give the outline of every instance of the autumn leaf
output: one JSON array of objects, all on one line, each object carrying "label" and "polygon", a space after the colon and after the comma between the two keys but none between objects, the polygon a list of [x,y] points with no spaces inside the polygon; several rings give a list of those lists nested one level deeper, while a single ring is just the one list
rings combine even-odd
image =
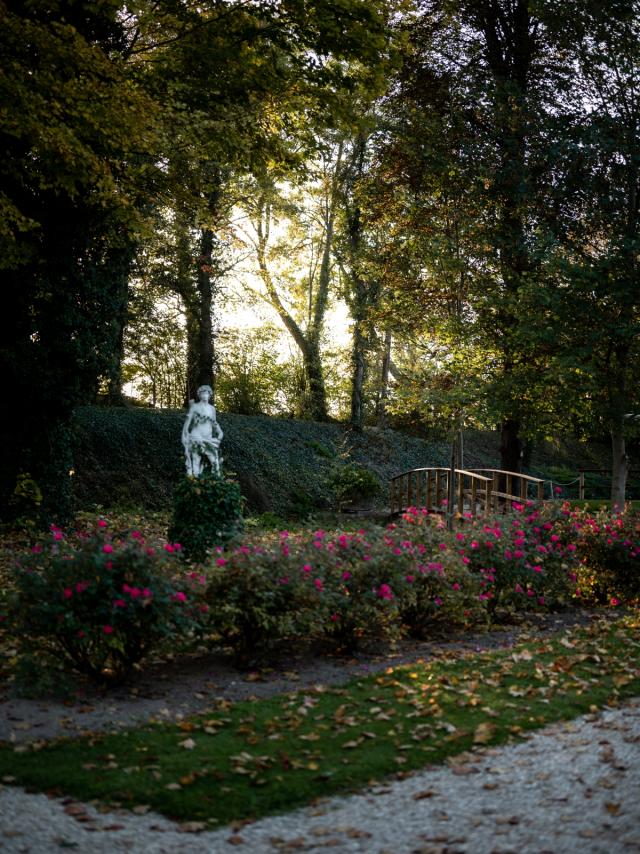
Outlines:
[{"label": "autumn leaf", "polygon": [[496,730],[496,724],[489,722],[482,722],[476,728],[473,740],[475,744],[486,744],[491,740]]}]

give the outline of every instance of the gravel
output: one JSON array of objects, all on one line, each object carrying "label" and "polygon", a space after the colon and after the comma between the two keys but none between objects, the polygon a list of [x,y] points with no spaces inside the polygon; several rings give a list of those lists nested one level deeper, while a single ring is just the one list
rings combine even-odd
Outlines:
[{"label": "gravel", "polygon": [[550,851],[554,854],[612,854],[640,851],[640,698],[616,708],[547,727],[516,743],[497,748],[481,748],[455,758],[449,763],[368,788],[357,794],[326,799],[307,808],[245,824],[200,832],[195,824],[178,825],[150,811],[140,816],[127,811],[106,811],[72,800],[27,793],[22,789],[5,785],[0,792],[0,851],[37,854],[68,849],[83,852],[148,852],[152,854],[210,854],[311,851],[362,852],[369,854],[454,854],[461,851],[470,854],[543,854]]}]

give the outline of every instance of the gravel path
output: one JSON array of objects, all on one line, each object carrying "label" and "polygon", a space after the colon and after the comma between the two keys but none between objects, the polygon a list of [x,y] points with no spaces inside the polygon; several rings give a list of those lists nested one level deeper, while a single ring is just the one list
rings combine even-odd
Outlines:
[{"label": "gravel path", "polygon": [[438,766],[347,797],[335,797],[300,810],[235,827],[196,833],[197,826],[177,825],[155,814],[136,815],[121,811],[103,813],[75,801],[25,793],[22,789],[5,786],[0,792],[0,851],[42,854],[68,849],[84,852],[148,852],[152,854],[222,854],[245,851],[253,854],[300,851],[363,852],[370,854],[530,854],[610,854],[640,852],[640,698],[615,709],[546,727],[522,742],[494,749],[482,748],[455,758],[446,766]]}]

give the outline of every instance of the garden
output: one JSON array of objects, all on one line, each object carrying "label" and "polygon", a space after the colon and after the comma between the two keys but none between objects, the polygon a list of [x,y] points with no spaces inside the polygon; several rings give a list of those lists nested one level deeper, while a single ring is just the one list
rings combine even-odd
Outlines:
[{"label": "garden", "polygon": [[[103,727],[71,739],[29,739],[0,746],[0,773],[4,781],[131,808],[151,808],[200,829],[294,807],[328,792],[350,791],[371,781],[443,761],[477,747],[515,739],[547,723],[618,703],[640,689],[639,597],[640,517],[631,509],[618,514],[558,501],[539,505],[528,502],[489,518],[459,518],[451,531],[442,517],[415,506],[396,519],[339,529],[308,523],[281,530],[248,525],[245,532],[228,528],[224,543],[206,549],[197,531],[183,529],[184,543],[166,537],[166,515],[80,514],[66,531],[56,526],[26,547],[29,533],[13,531],[22,541],[5,541],[2,619],[3,673],[13,693],[35,697],[39,703],[103,704],[124,686],[135,695],[137,684],[172,661],[172,678],[196,664],[215,654],[251,691],[235,701],[215,692],[178,719],[133,721],[128,728]],[[292,667],[307,668],[300,688]],[[198,479],[187,479],[191,488],[204,488]]]}]

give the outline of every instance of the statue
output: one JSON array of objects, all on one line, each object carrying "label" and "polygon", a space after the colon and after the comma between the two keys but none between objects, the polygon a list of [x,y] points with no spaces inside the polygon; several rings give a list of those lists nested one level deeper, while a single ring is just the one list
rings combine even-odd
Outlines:
[{"label": "statue", "polygon": [[211,402],[213,394],[211,387],[207,385],[202,385],[197,389],[198,402],[190,401],[189,408],[182,431],[182,441],[185,452],[187,474],[192,476],[199,477],[207,461],[215,475],[220,475],[222,460],[219,455],[219,449],[223,433],[216,420],[216,411]]}]

